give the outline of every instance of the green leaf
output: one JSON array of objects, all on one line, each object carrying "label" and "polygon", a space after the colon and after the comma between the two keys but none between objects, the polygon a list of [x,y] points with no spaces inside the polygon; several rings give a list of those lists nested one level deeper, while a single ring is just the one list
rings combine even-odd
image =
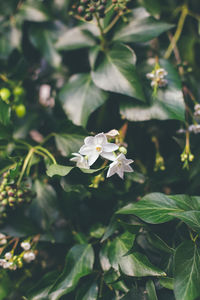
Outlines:
[{"label": "green leaf", "polygon": [[44,229],[49,230],[50,227],[57,218],[58,216],[57,200],[57,196],[55,191],[52,186],[45,183],[43,183],[36,179],[35,183],[35,187],[36,197],[32,203],[31,206],[31,212],[32,218],[34,218],[36,223],[39,223],[40,227]]},{"label": "green leaf", "polygon": [[97,48],[92,51],[90,55],[90,60],[92,67],[92,78],[95,84],[100,88],[104,90],[121,94],[136,98],[141,101],[145,101],[145,100],[141,84],[137,74],[135,66],[136,58],[134,51],[129,47],[125,45],[121,44],[115,44],[112,48],[103,52],[98,50]]},{"label": "green leaf", "polygon": [[200,211],[185,211],[187,212],[176,213],[172,213],[170,214],[178,218],[188,225],[190,227],[199,234],[200,234]]},{"label": "green leaf", "polygon": [[156,293],[154,282],[152,280],[148,280],[146,284],[146,286],[147,296],[148,300],[158,300]]},{"label": "green leaf", "polygon": [[56,164],[53,164],[49,166],[46,172],[49,177],[51,177],[55,175],[64,176],[68,175],[69,173],[74,167],[60,165]]},{"label": "green leaf", "polygon": [[160,278],[159,281],[159,282],[161,285],[162,286],[168,289],[173,290],[174,288],[174,279],[172,278],[166,277],[162,277],[164,278]]},{"label": "green leaf", "polygon": [[89,116],[93,112],[107,100],[107,94],[102,91],[97,87],[95,86],[93,82],[90,74],[76,74],[71,77],[69,81],[61,90],[59,94],[59,98],[63,106],[65,112],[68,117],[74,124],[79,125],[86,127]]},{"label": "green leaf", "polygon": [[[158,88],[157,95],[153,97],[153,90],[150,85],[150,81],[146,82],[146,92],[148,95],[149,104],[144,104],[138,103],[124,99],[121,101],[120,108],[120,112],[122,116],[130,121],[144,121],[154,119],[164,120],[171,119],[176,119],[181,121],[185,121],[185,107],[183,95],[181,88],[181,82],[178,74],[174,67],[167,61],[161,59],[159,62],[161,66],[168,72],[167,78],[168,82],[167,86],[163,88]],[[153,64],[150,69],[146,70],[142,68],[145,73],[150,72],[154,68]],[[146,78],[143,82],[145,83]]]},{"label": "green leaf", "polygon": [[22,34],[20,30],[13,24],[8,24],[6,21],[3,25],[1,22],[0,35],[0,59],[7,59],[14,49],[18,48],[19,50],[21,41]]},{"label": "green leaf", "polygon": [[123,236],[117,238],[111,243],[109,251],[109,259],[112,266],[115,270],[116,270],[120,269],[123,273],[129,276],[139,277],[150,276],[165,276],[165,273],[156,267],[151,264],[147,258],[147,257],[140,253],[136,252],[129,254],[128,253],[133,244],[133,241],[135,237],[134,235],[127,232],[126,233],[122,235]]},{"label": "green leaf", "polygon": [[55,48],[58,50],[73,50],[83,48],[90,47],[95,45],[95,40],[91,33],[90,32],[86,30],[84,26],[79,26],[81,27],[77,27],[70,29],[69,29],[66,31],[61,35],[59,37],[55,45]]},{"label": "green leaf", "polygon": [[48,20],[49,18],[48,16],[46,7],[39,1],[29,1],[29,3],[23,2],[18,13],[17,17],[19,18],[19,17],[25,20],[37,22],[43,22]]},{"label": "green leaf", "polygon": [[75,288],[80,278],[81,278],[91,273],[93,267],[94,259],[94,252],[90,244],[82,244],[80,245],[76,245],[71,248],[68,253],[66,257],[66,264],[63,272],[57,280],[50,291],[48,299],[52,300],[56,300],[61,298],[60,297],[67,294]]},{"label": "green leaf", "polygon": [[83,287],[78,289],[78,294],[76,295],[76,299],[74,300],[96,300],[98,295],[98,286],[96,282],[93,282],[93,283],[88,286],[90,287],[84,285]]},{"label": "green leaf", "polygon": [[0,122],[4,125],[8,125],[8,124],[10,120],[10,106],[4,102],[0,99]]},{"label": "green leaf", "polygon": [[174,291],[176,300],[197,300],[200,296],[200,290],[199,286],[200,278],[200,250],[194,242],[190,241],[185,241],[178,247],[175,254],[174,281]]},{"label": "green leaf", "polygon": [[103,271],[108,271],[111,267],[111,265],[109,259],[109,254],[110,242],[108,239],[107,243],[104,244],[100,251],[99,256],[101,267]]},{"label": "green leaf", "polygon": [[35,48],[37,48],[39,52],[43,55],[47,62],[54,67],[59,67],[59,66],[61,62],[61,58],[60,54],[56,51],[53,41],[53,34],[56,34],[52,32],[47,28],[35,27],[37,26],[32,26],[30,29],[30,35],[29,33],[30,39]]},{"label": "green leaf", "polygon": [[174,253],[174,249],[168,246],[165,241],[164,241],[157,235],[152,232],[148,232],[147,235],[148,242],[154,247],[158,249],[167,253],[172,254]]},{"label": "green leaf", "polygon": [[130,43],[134,42],[136,43],[149,41],[158,36],[162,33],[174,27],[174,25],[159,21],[151,17],[145,15],[145,10],[140,8],[133,11],[135,11],[134,16],[133,16],[131,21],[120,29],[117,30],[115,35],[114,36],[114,41],[126,42]]},{"label": "green leaf", "polygon": [[74,152],[78,152],[81,146],[83,145],[85,136],[80,135],[76,134],[55,134],[55,140],[57,148],[60,152],[62,156],[68,156],[70,155]]},{"label": "green leaf", "polygon": [[[0,141],[1,139],[5,139],[9,140],[11,137],[11,130],[5,126],[0,123]],[[1,116],[1,111],[0,114]]]}]

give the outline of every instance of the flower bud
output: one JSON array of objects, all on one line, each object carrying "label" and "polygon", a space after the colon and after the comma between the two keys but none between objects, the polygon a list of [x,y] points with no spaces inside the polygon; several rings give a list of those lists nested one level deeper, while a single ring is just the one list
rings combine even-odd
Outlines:
[{"label": "flower bud", "polygon": [[127,154],[127,150],[124,146],[120,146],[122,147],[119,147],[119,151],[125,155]]}]

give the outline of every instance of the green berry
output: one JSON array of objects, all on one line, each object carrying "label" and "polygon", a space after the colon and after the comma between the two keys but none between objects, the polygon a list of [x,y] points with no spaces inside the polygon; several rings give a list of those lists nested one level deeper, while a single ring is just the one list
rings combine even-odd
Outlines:
[{"label": "green berry", "polygon": [[20,96],[24,93],[24,89],[22,87],[18,86],[14,88],[13,93],[15,96]]},{"label": "green berry", "polygon": [[10,98],[11,94],[10,90],[6,88],[2,88],[0,91],[0,96],[4,102],[5,101],[8,100]]},{"label": "green berry", "polygon": [[23,118],[25,116],[26,112],[26,108],[23,104],[19,104],[21,105],[17,105],[15,108],[15,112],[16,114],[19,118]]}]

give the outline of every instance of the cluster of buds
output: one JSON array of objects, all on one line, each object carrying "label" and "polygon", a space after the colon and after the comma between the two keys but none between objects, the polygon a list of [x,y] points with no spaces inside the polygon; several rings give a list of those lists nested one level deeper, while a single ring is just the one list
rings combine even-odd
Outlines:
[{"label": "cluster of buds", "polygon": [[90,136],[86,137],[84,141],[84,145],[80,148],[79,153],[73,153],[74,157],[70,160],[76,162],[76,166],[80,168],[89,169],[96,161],[100,157],[112,162],[109,167],[107,174],[107,178],[115,174],[117,174],[122,180],[124,176],[124,172],[133,172],[133,170],[130,166],[131,163],[133,163],[133,160],[125,158],[125,154],[128,152],[124,146],[120,146],[115,143],[110,142],[106,139],[109,137],[109,140],[113,139],[117,140],[117,135],[112,137],[111,130],[108,134],[100,133],[94,136]]},{"label": "cluster of buds", "polygon": [[151,73],[147,73],[146,76],[147,78],[151,80],[151,85],[152,87],[157,89],[159,87],[164,87],[166,86],[168,82],[165,78],[166,75],[168,74],[166,70],[162,68],[158,67],[156,67]]},{"label": "cluster of buds", "polygon": [[112,4],[114,5],[114,9],[115,11],[119,11],[126,12],[128,10],[129,6],[129,5],[131,2],[131,0],[112,0]]},{"label": "cluster of buds", "polygon": [[25,187],[22,183],[20,187],[15,184],[13,180],[9,177],[9,172],[3,174],[3,178],[0,185],[0,208],[2,221],[7,215],[7,212],[9,208],[15,208],[19,205],[23,203],[30,203],[32,199],[33,195],[31,191]]},{"label": "cluster of buds", "polygon": [[108,0],[79,0],[78,3],[73,5],[72,7],[73,11],[72,14],[77,13],[85,19],[85,21],[91,21],[96,14],[97,17],[97,14],[99,18],[104,18],[105,16],[105,12],[107,1]]},{"label": "cluster of buds", "polygon": [[11,83],[9,87],[2,87],[0,90],[0,100],[4,101],[7,104],[11,106],[12,110],[14,110],[17,116],[17,117],[21,118],[25,116],[26,112],[26,108],[23,103],[24,99],[25,92],[23,88],[19,85],[17,85],[12,82]]},{"label": "cluster of buds", "polygon": [[200,133],[200,124],[191,124],[188,128],[189,131],[195,133],[195,134]]},{"label": "cluster of buds", "polygon": [[[23,250],[22,250],[20,254],[15,254],[13,249],[11,251],[5,253],[3,258],[0,259],[0,266],[4,268],[4,269],[15,270],[18,268],[22,268],[24,262],[29,263],[36,259],[35,253],[31,248],[31,243],[30,245],[29,241],[25,241],[20,244],[20,245]],[[7,244],[7,241],[6,242]]]}]

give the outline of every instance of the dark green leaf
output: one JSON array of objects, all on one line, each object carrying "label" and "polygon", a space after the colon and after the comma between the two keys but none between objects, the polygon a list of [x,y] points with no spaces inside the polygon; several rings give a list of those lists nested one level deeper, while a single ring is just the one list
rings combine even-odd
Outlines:
[{"label": "dark green leaf", "polygon": [[104,244],[101,249],[99,255],[100,262],[101,266],[104,271],[108,271],[111,267],[111,265],[109,259],[109,254],[110,242],[108,239],[107,243]]},{"label": "dark green leaf", "polygon": [[53,177],[51,176],[57,175],[62,176],[66,176],[74,167],[60,165],[56,164],[53,164],[49,166],[46,172],[48,176]]},{"label": "dark green leaf", "polygon": [[76,299],[74,300],[96,300],[98,295],[98,287],[96,282],[93,282],[90,286],[89,284],[89,289],[87,286],[83,286],[82,290],[80,287],[78,290],[78,295],[76,295]]},{"label": "dark green leaf", "polygon": [[47,7],[43,6],[42,2],[38,1],[30,1],[29,3],[25,2],[24,1],[20,7],[20,8],[19,12],[17,16],[19,19],[19,17],[25,20],[37,22],[41,22],[46,21],[49,19],[46,8]]},{"label": "dark green leaf", "polygon": [[104,52],[100,51],[98,53],[98,49],[92,51],[90,59],[92,67],[92,77],[96,85],[100,88],[104,90],[113,92],[125,95],[136,98],[141,101],[145,101],[145,100],[141,84],[137,74],[135,66],[136,58],[135,54],[131,48],[125,45],[121,44],[116,44],[110,49]]},{"label": "dark green leaf", "polygon": [[147,296],[148,300],[158,300],[156,293],[154,282],[152,280],[148,280],[146,284],[146,286]]},{"label": "dark green leaf", "polygon": [[145,15],[145,11],[143,9],[139,8],[140,9],[135,9],[135,12],[133,17],[129,24],[116,31],[116,33],[114,37],[114,40],[124,42],[135,42],[135,43],[148,41],[158,36],[162,33],[174,27],[174,25],[159,21],[151,17]]},{"label": "dark green leaf", "polygon": [[55,140],[57,148],[60,151],[61,155],[66,156],[70,155],[74,152],[78,152],[80,148],[83,144],[85,142],[83,142],[85,137],[81,135],[75,134],[56,134],[55,136]]},{"label": "dark green leaf", "polygon": [[7,125],[9,123],[10,119],[10,106],[4,102],[0,99],[0,122],[4,124],[2,125]]},{"label": "dark green leaf", "polygon": [[60,299],[61,296],[66,294],[73,290],[76,286],[80,278],[81,278],[91,273],[93,267],[94,259],[94,253],[92,248],[91,245],[87,244],[84,244],[80,245],[75,245],[75,246],[71,248],[66,257],[66,265],[63,272],[57,280],[53,287],[52,288],[49,294],[49,299],[51,300],[55,300]]},{"label": "dark green leaf", "polygon": [[194,242],[190,241],[184,241],[177,249],[175,255],[175,259],[174,282],[174,291],[176,300],[195,300],[199,299],[200,295],[200,290],[199,286],[200,278],[200,250]]},{"label": "dark green leaf", "polygon": [[[163,60],[158,61],[162,67],[168,72],[167,78],[168,82],[167,86],[163,88],[158,88],[157,95],[153,97],[153,90],[150,86],[150,82],[147,83],[147,91],[149,102],[149,104],[134,103],[133,101],[125,100],[121,101],[120,112],[122,116],[130,121],[144,121],[154,119],[164,120],[171,119],[176,119],[181,121],[185,121],[185,106],[183,96],[181,89],[181,82],[178,74],[174,67],[168,62]],[[148,71],[152,70],[154,66],[152,65]]]},{"label": "dark green leaf", "polygon": [[174,286],[174,282],[173,278],[165,277],[159,279],[159,283],[164,287],[168,289],[173,290]]},{"label": "dark green leaf", "polygon": [[77,125],[81,125],[85,127],[87,124],[88,119],[91,113],[94,111],[105,102],[107,98],[107,94],[102,91],[97,87],[93,84],[90,74],[78,74],[71,77],[69,82],[62,88],[60,92],[59,97],[62,103],[64,111],[68,117],[73,123]]},{"label": "dark green leaf", "polygon": [[199,234],[200,234],[200,211],[185,211],[187,212],[176,213],[172,213],[170,214],[178,218],[188,225],[190,227]]}]

